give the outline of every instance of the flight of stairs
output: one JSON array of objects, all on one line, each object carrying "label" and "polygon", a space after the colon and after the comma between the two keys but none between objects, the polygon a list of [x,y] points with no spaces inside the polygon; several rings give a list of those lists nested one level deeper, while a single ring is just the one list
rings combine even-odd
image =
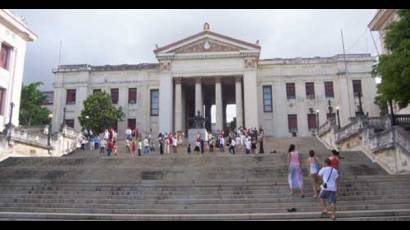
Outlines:
[{"label": "flight of stairs", "polygon": [[[159,155],[158,153],[134,158],[125,153],[124,146],[120,146],[119,155],[110,157],[102,156],[96,151],[84,151],[78,150],[73,154],[59,158],[10,158],[0,163],[0,220],[258,220],[329,220],[329,216],[320,216],[319,200],[312,198],[312,189],[310,179],[307,175],[306,164],[302,165],[304,169],[305,198],[290,195],[287,180],[287,148],[290,143],[295,143],[305,161],[310,149],[315,150],[321,161],[330,155],[328,150],[314,138],[288,138],[284,139],[266,139],[265,144],[265,153],[250,155],[239,153],[233,156],[227,152],[223,153],[218,152],[201,154],[197,153],[187,154],[185,149],[179,149],[178,154]],[[342,152],[341,177],[337,203],[337,220],[410,220],[410,175],[392,176],[387,174],[377,165],[371,162],[362,152]],[[289,212],[294,207],[297,212]],[[277,153],[269,153],[275,149]]]}]

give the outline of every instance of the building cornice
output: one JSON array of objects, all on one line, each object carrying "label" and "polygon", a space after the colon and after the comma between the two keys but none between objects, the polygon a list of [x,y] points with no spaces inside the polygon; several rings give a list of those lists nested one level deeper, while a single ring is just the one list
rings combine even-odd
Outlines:
[{"label": "building cornice", "polygon": [[344,54],[338,54],[331,57],[323,57],[301,58],[284,58],[264,59],[260,59],[258,65],[259,66],[275,64],[316,64],[335,63],[342,62],[346,59],[347,62],[360,61],[375,61],[375,58],[373,57],[369,54],[346,54],[344,59]]},{"label": "building cornice", "polygon": [[368,25],[368,28],[372,31],[379,31],[387,20],[396,12],[396,9],[379,9],[376,14]]},{"label": "building cornice", "polygon": [[11,30],[16,33],[24,39],[24,40],[29,41],[33,41],[37,39],[37,35],[32,32],[23,21],[14,15],[11,11],[4,9],[0,9],[0,22],[2,22]]}]

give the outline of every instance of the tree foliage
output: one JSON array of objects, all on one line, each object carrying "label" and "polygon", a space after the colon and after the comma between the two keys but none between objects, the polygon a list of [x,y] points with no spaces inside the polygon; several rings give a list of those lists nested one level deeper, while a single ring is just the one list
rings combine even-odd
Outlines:
[{"label": "tree foliage", "polygon": [[380,56],[379,62],[374,69],[374,74],[380,76],[382,80],[378,87],[378,91],[381,96],[375,101],[384,102],[391,100],[395,101],[399,106],[401,108],[406,107],[410,102],[410,9],[404,9],[402,10],[398,10],[398,15],[400,16],[400,20],[391,23],[386,29],[385,46],[389,51],[389,53]]},{"label": "tree foliage", "polygon": [[80,117],[78,117],[80,123],[83,129],[89,129],[93,131],[93,133],[100,133],[107,129],[112,127],[119,121],[124,120],[125,115],[121,107],[117,109],[112,104],[111,96],[104,92],[91,95],[83,102],[83,109],[81,113]]},{"label": "tree foliage", "polygon": [[30,127],[33,126],[39,126],[44,125],[49,123],[48,118],[50,112],[47,108],[41,107],[47,96],[41,92],[38,87],[44,83],[40,82],[35,82],[28,85],[23,85],[21,93],[21,99],[19,115],[19,121],[21,125]]}]

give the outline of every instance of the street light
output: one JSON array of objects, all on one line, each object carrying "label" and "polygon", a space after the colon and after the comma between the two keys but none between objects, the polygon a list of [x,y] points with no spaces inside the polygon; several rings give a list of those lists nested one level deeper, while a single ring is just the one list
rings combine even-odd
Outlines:
[{"label": "street light", "polygon": [[51,125],[52,127],[52,121],[53,115],[51,112],[48,116],[49,120],[49,125],[48,129],[49,127],[48,134],[48,143],[47,141],[49,148],[51,144],[50,142],[52,129]]},{"label": "street light", "polygon": [[317,130],[318,135],[319,133],[319,114],[320,110],[318,108],[316,111],[316,116]]},{"label": "street light", "polygon": [[63,121],[61,125],[60,130],[61,131],[64,129],[66,117],[66,107],[64,107],[63,112]]},{"label": "street light", "polygon": [[12,121],[12,117],[14,105],[13,101],[12,103],[11,101],[10,106],[9,122],[6,127],[6,135],[8,142],[10,142],[11,136]]},{"label": "street light", "polygon": [[336,106],[337,120],[338,124],[338,128],[339,130],[341,126],[340,122],[339,107],[340,106]]}]

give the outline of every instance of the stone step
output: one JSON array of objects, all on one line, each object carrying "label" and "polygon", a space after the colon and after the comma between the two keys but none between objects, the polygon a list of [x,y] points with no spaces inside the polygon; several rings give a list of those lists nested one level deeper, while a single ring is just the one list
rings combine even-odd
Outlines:
[{"label": "stone step", "polygon": [[[256,197],[252,196],[240,198],[235,198],[227,196],[221,197],[199,198],[194,196],[181,198],[171,197],[151,197],[148,199],[141,199],[140,197],[128,196],[119,198],[111,197],[88,196],[88,197],[83,196],[79,197],[78,196],[42,197],[28,196],[17,194],[16,195],[0,196],[0,201],[3,203],[12,203],[16,204],[29,203],[71,203],[104,204],[204,204],[202,203],[211,204],[239,204],[250,203],[254,204],[259,203],[284,203],[297,202],[298,204],[319,202],[317,198],[313,198],[310,194],[304,198],[293,196],[288,196],[274,197],[266,196]],[[338,195],[338,202],[370,202],[374,203],[404,201],[409,200],[410,195],[392,196],[394,195],[384,196],[379,195],[367,196],[344,196]]]},{"label": "stone step", "polygon": [[[115,214],[93,213],[58,213],[36,212],[0,212],[0,219],[7,220],[306,220],[329,220],[329,216],[322,216],[319,212],[315,211],[315,212],[280,213],[238,213],[216,214]],[[399,217],[397,218],[409,216],[409,210],[396,210],[375,210],[345,211],[341,211],[337,213],[337,220],[355,218],[360,220],[364,218],[385,219]]]},{"label": "stone step", "polygon": [[[86,205],[82,206],[73,206],[73,208],[65,207],[29,207],[26,203],[24,207],[11,207],[0,205],[0,212],[37,212],[78,213],[102,213],[135,214],[198,214],[247,213],[277,213],[279,212],[286,213],[289,208],[296,208],[300,212],[314,212],[320,210],[319,202],[315,205],[309,204],[304,206],[293,203],[289,205],[283,205],[279,207],[251,207],[251,205],[244,205],[216,206],[209,206],[209,208],[199,207],[195,209],[187,205],[183,206],[179,209],[175,208],[171,209],[160,206],[157,208],[132,208],[132,206],[128,206],[128,208],[115,209],[111,207],[103,208],[93,208]],[[345,211],[377,210],[390,209],[410,209],[410,204],[406,203],[407,204],[385,204],[381,205],[377,204],[368,204],[362,205],[350,204],[342,206],[338,206],[338,212]]]}]

